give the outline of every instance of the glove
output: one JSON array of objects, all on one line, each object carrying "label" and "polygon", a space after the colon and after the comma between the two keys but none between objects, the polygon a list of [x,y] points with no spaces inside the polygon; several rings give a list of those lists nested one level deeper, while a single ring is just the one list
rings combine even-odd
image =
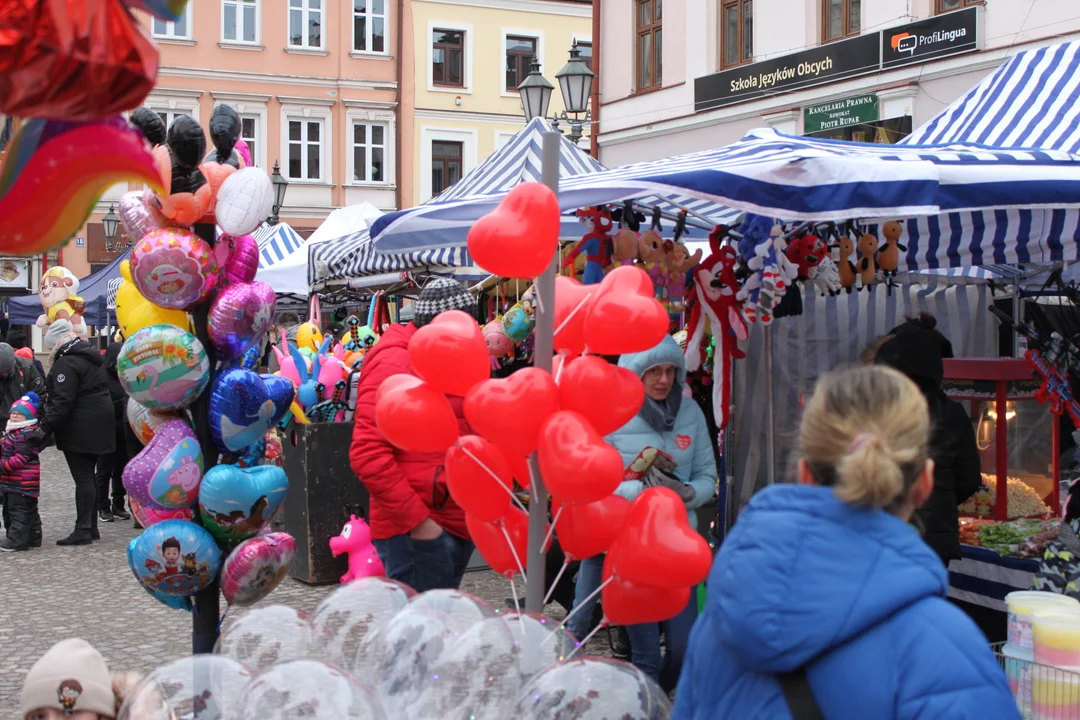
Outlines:
[{"label": "glove", "polygon": [[833,260],[827,256],[822,259],[818,265],[810,269],[808,275],[809,279],[823,295],[827,294],[831,296],[836,294],[841,290],[841,286],[837,268]]},{"label": "glove", "polygon": [[696,492],[693,487],[680,481],[675,477],[653,466],[645,475],[642,479],[643,484],[646,488],[651,487],[665,487],[675,492],[686,503],[692,502],[696,496]]}]

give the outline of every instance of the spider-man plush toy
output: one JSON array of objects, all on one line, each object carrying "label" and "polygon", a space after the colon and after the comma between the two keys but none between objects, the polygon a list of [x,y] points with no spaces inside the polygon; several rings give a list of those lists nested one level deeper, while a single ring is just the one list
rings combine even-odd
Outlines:
[{"label": "spider-man plush toy", "polygon": [[586,262],[582,279],[582,284],[597,284],[603,280],[605,268],[611,264],[612,246],[612,238],[607,234],[612,228],[612,217],[602,205],[577,211],[577,215],[589,231],[565,257],[562,268],[572,267],[579,254],[585,252]]}]

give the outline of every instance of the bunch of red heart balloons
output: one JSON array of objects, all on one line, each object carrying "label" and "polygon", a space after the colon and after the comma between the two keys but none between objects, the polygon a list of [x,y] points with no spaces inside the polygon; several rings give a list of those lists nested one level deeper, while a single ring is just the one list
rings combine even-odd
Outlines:
[{"label": "bunch of red heart balloons", "polygon": [[[598,285],[584,286],[570,278],[557,277],[554,316],[555,373],[528,367],[504,379],[491,379],[487,345],[477,321],[462,311],[445,311],[413,335],[407,350],[416,375],[393,375],[382,384],[376,396],[376,424],[396,447],[417,452],[443,452],[450,494],[465,511],[469,533],[490,567],[510,578],[527,564],[528,516],[512,496],[513,480],[526,489],[530,484],[529,456],[533,455],[555,504],[555,523],[562,548],[570,560],[606,553],[604,611],[611,622],[640,622],[670,618],[687,604],[691,587],[705,578],[712,558],[707,543],[689,527],[685,506],[674,492],[664,489],[646,490],[633,504],[613,494],[625,477],[621,455],[602,439],[635,417],[645,398],[640,377],[593,354],[616,355],[648,350],[660,342],[668,330],[668,315],[654,296],[652,281],[640,267],[617,267]],[[477,222],[469,233],[469,255],[485,270],[508,277],[534,277],[549,266],[556,251],[560,224],[558,200],[545,185],[525,182],[511,191],[497,209]],[[447,396],[464,397],[464,415],[475,434],[458,437],[458,423]]]}]

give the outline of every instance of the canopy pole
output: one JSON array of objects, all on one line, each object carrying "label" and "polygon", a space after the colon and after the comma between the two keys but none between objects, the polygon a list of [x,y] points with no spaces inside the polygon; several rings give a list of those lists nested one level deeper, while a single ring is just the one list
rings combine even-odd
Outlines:
[{"label": "canopy pole", "polygon": [[[528,557],[527,564],[526,609],[531,612],[542,613],[546,591],[545,573],[546,561],[544,547],[547,530],[548,496],[538,464],[537,456],[534,452],[529,460],[531,476],[530,488]],[[555,302],[555,284],[557,257],[553,257],[550,266],[536,279],[537,313],[535,336],[534,367],[550,372],[553,366],[553,345]],[[542,180],[557,196],[559,187],[560,152],[561,135],[557,132],[549,131],[542,134]]]},{"label": "canopy pole", "polygon": [[765,395],[767,428],[766,429],[766,456],[767,484],[771,487],[775,482],[775,425],[774,402],[773,353],[773,344],[772,325],[764,326],[764,371],[766,380]]}]

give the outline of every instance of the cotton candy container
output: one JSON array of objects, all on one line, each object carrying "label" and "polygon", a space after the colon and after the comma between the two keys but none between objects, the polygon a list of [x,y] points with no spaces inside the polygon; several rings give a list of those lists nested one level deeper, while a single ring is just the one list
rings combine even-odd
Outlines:
[{"label": "cotton candy container", "polygon": [[208,244],[189,231],[178,228],[162,228],[149,233],[133,247],[130,260],[132,278],[141,295],[158,306],[183,310],[189,309],[203,302],[216,286],[219,270],[214,253]]},{"label": "cotton candy container", "polygon": [[203,346],[193,334],[171,325],[154,325],[138,331],[126,340],[117,359],[117,368],[120,381],[128,395],[142,405],[153,410],[176,410],[191,404],[209,383],[210,370],[209,361]]}]

